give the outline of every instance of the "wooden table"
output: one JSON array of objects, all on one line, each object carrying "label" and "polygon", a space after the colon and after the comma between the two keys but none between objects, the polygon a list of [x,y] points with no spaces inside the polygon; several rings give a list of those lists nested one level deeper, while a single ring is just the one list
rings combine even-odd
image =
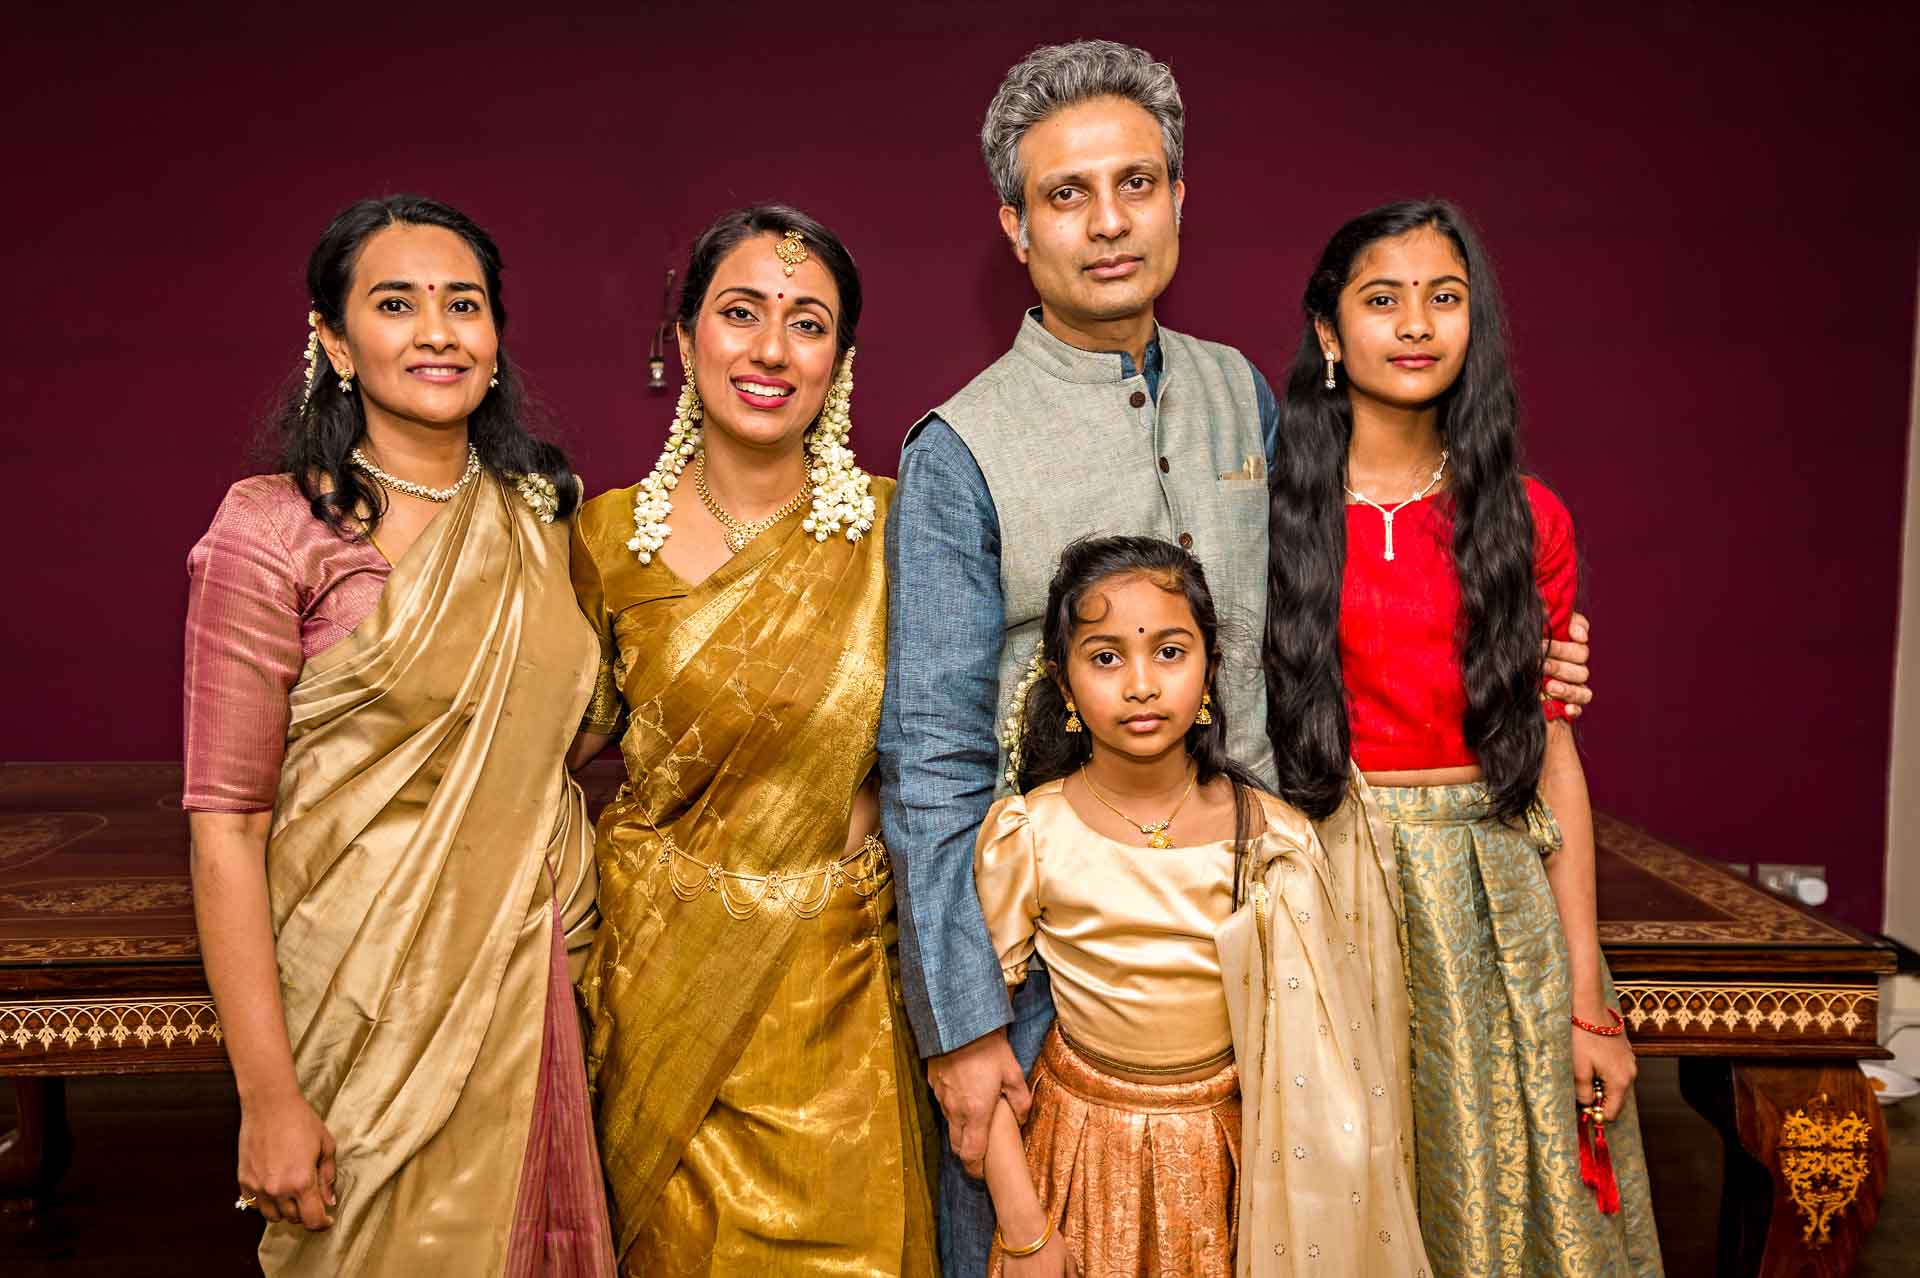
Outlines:
[{"label": "wooden table", "polygon": [[[1887,1169],[1885,1123],[1856,1061],[1889,1055],[1875,1044],[1879,976],[1894,969],[1890,948],[1811,911],[1791,905],[1623,823],[1598,816],[1601,935],[1637,1052],[1681,1057],[1683,1092],[1726,1137],[1726,1168],[1720,1238],[1720,1275],[1839,1275],[1847,1272],[1877,1214]],[[13,1077],[21,1102],[21,1127],[0,1139],[0,1191],[45,1191],[58,1180],[65,1158],[61,1079],[77,1075],[226,1069],[219,1025],[201,970],[194,936],[178,765],[0,766],[0,1076]],[[603,800],[618,774],[596,764],[586,788]]]},{"label": "wooden table", "polygon": [[1630,1038],[1638,1055],[1679,1057],[1682,1095],[1721,1131],[1725,1146],[1718,1275],[1840,1275],[1848,1273],[1877,1214],[1887,1175],[1886,1126],[1880,1106],[1856,1062],[1891,1056],[1876,1043],[1880,977],[1895,971],[1891,946],[1754,887],[1716,864],[1688,855],[1623,822],[1596,815],[1601,942],[1617,984]]},{"label": "wooden table", "polygon": [[188,846],[177,765],[0,766],[0,1075],[13,1078],[21,1117],[16,1131],[0,1136],[0,1194],[50,1190],[66,1167],[64,1078],[81,1075],[226,1070],[220,1027],[199,961],[188,879]]}]

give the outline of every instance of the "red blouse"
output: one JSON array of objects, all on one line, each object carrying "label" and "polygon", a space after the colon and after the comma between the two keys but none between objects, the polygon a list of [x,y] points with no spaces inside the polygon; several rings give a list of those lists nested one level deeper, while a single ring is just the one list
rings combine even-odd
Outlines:
[{"label": "red blouse", "polygon": [[[1362,771],[1405,771],[1472,765],[1478,762],[1464,740],[1463,722],[1467,707],[1457,647],[1461,599],[1452,556],[1450,503],[1443,492],[1402,508],[1394,518],[1394,560],[1385,560],[1385,522],[1380,511],[1359,503],[1347,505],[1347,547],[1340,621],[1340,649],[1349,707],[1353,757]],[[1534,524],[1536,584],[1543,599],[1550,636],[1564,640],[1573,608],[1577,579],[1575,534],[1568,510],[1544,484],[1524,479]],[[1550,699],[1541,703],[1548,719],[1563,717],[1562,703]]]}]

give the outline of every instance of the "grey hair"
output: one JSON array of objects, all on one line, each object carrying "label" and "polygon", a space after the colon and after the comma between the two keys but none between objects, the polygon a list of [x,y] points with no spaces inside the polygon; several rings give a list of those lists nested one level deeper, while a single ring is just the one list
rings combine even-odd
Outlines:
[{"label": "grey hair", "polygon": [[981,132],[983,156],[1002,203],[1019,211],[1024,229],[1026,214],[1024,175],[1020,170],[1018,146],[1026,131],[1060,109],[1099,97],[1117,97],[1136,103],[1154,118],[1160,129],[1171,183],[1182,179],[1185,111],[1172,70],[1140,49],[1108,40],[1086,40],[1037,48],[1008,72],[988,108]]}]

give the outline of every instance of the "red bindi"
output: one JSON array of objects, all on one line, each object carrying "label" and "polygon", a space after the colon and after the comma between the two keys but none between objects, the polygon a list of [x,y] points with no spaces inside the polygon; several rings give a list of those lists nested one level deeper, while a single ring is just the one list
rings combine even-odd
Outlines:
[{"label": "red bindi", "polygon": [[782,300],[784,299],[784,293],[777,293],[776,295],[777,299]]},{"label": "red bindi", "polygon": [[429,292],[433,292],[436,286],[430,283],[428,287]]}]

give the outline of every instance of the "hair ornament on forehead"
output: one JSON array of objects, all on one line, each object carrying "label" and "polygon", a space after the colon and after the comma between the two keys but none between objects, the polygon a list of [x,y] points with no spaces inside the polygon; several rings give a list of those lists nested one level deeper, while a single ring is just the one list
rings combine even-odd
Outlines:
[{"label": "hair ornament on forehead", "polygon": [[317,379],[320,347],[318,335],[318,327],[321,317],[317,310],[310,309],[307,314],[307,322],[310,330],[304,353],[307,370],[303,398],[303,405],[310,404]]},{"label": "hair ornament on forehead", "polygon": [[809,260],[809,252],[799,230],[790,228],[774,247],[775,254],[783,264],[783,274],[789,277],[793,275],[797,266]]}]

